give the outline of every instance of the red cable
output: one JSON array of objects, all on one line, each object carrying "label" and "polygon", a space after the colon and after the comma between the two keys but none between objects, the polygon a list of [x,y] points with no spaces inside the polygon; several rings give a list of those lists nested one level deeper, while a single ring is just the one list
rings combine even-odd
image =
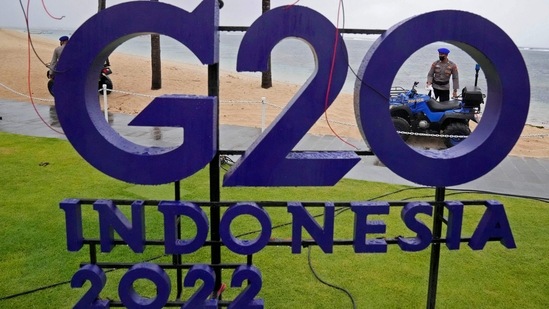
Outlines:
[{"label": "red cable", "polygon": [[[332,79],[334,71],[335,62],[337,50],[339,39],[339,22],[340,12],[343,0],[339,0],[336,29],[334,46],[330,71],[328,79],[328,85],[326,93],[325,101],[324,112],[326,119],[327,124],[332,133],[340,140],[346,144],[358,150],[358,147],[346,141],[335,132],[329,121],[328,114],[327,112],[329,99],[330,89],[332,83]],[[292,7],[297,4],[301,0],[298,0],[293,3],[285,7],[286,10]]]},{"label": "red cable", "polygon": [[59,20],[63,19],[66,16],[56,17],[55,17],[51,14],[50,13],[47,8],[44,2],[44,0],[40,1],[42,2],[43,7],[45,11],[49,16],[49,17],[54,19]]},{"label": "red cable", "polygon": [[329,121],[328,112],[327,114],[329,100],[330,88],[332,83],[332,79],[334,71],[335,62],[337,49],[339,38],[339,20],[341,5],[343,0],[339,1],[338,9],[335,38],[333,53],[331,67],[329,75],[328,84],[325,100],[325,108],[324,113],[326,118],[326,122],[331,131],[335,136],[346,144],[358,150],[358,147],[346,141],[335,132],[331,125]]},{"label": "red cable", "polygon": [[286,6],[285,9],[288,9],[295,5],[299,2],[300,2],[300,0],[296,0],[295,2]]},{"label": "red cable", "polygon": [[[52,130],[57,133],[64,135],[64,133],[55,129],[49,124],[45,121],[38,111],[34,102],[32,94],[31,79],[31,49],[30,32],[28,32],[28,61],[27,65],[28,67],[27,76],[27,80],[29,96],[32,105],[36,113],[43,123],[47,126]],[[25,14],[24,12],[26,24],[28,30],[29,23],[28,16],[29,12],[30,0],[28,0],[27,5],[27,11]]]},{"label": "red cable", "polygon": [[219,289],[216,294],[217,294],[215,298],[218,299],[219,299],[222,293],[226,290],[227,286],[225,283],[222,283]]}]

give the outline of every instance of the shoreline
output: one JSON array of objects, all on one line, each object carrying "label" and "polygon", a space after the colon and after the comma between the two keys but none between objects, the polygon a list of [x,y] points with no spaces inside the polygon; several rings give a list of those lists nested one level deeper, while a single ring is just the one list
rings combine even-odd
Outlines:
[{"label": "shoreline", "polygon": [[[207,95],[207,66],[188,64],[176,61],[162,60],[162,90],[150,90],[150,59],[143,57],[115,51],[109,58],[113,72],[110,76],[114,84],[114,90],[123,92],[115,92],[109,95],[109,112],[136,115],[155,97],[163,94],[182,93],[193,95]],[[268,89],[261,88],[261,73],[242,73],[220,70],[220,123],[262,128],[262,109],[261,98],[267,98],[264,111],[266,127],[276,118],[302,86],[273,80],[273,87]],[[0,82],[18,92],[28,95],[27,74],[28,63],[27,44],[27,33],[17,30],[0,28],[1,54],[10,61],[0,62],[0,68],[4,77]],[[341,93],[327,111],[329,125],[323,115],[308,132],[317,135],[334,135],[363,140],[355,120],[353,94]],[[536,157],[549,157],[549,137],[521,137],[510,154],[515,156]],[[29,63],[31,64],[30,76],[33,98],[52,99],[47,90],[46,69],[33,53]],[[33,35],[33,44],[37,53],[45,62],[49,62],[53,49],[58,45],[55,40]],[[521,136],[549,136],[549,130],[542,126],[526,123]],[[28,98],[13,93],[0,85],[0,99],[30,102]],[[420,146],[439,150],[442,143],[431,142]],[[51,102],[37,101],[34,103],[52,105]]]}]

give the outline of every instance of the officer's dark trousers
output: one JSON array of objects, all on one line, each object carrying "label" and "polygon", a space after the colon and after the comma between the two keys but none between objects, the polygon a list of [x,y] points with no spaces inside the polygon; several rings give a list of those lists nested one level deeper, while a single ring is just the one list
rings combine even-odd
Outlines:
[{"label": "officer's dark trousers", "polygon": [[450,97],[450,90],[445,90],[433,89],[434,91],[435,99],[436,99],[440,102],[449,101]]}]

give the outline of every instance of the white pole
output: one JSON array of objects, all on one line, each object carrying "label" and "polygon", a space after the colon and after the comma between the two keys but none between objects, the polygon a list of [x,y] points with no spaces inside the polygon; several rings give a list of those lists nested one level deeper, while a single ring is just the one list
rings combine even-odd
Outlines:
[{"label": "white pole", "polygon": [[266,108],[266,99],[267,98],[263,97],[261,99],[262,106],[261,123],[261,131],[263,132],[265,130],[265,126]]},{"label": "white pole", "polygon": [[107,86],[108,85],[104,84],[102,86],[103,93],[104,109],[104,113],[105,119],[107,122],[108,124],[108,110],[107,93]]}]

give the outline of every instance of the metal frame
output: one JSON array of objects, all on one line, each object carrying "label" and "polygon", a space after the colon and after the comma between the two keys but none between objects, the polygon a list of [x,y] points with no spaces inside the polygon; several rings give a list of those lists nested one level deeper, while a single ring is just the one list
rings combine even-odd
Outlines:
[{"label": "metal frame", "polygon": [[[445,188],[435,188],[435,200],[427,203],[434,205],[431,250],[427,302],[426,309],[435,308],[436,304],[437,286],[440,261],[440,246],[448,241],[442,237],[442,225],[449,223],[444,217]],[[217,230],[217,238],[212,237],[203,244],[211,248],[210,266],[216,273],[216,284],[215,291],[219,290],[222,281],[221,270],[226,269],[235,269],[243,263],[223,263],[221,253],[222,242],[219,237],[219,218],[210,217],[211,230]],[[176,300],[170,301],[165,305],[168,307],[180,306],[185,303],[181,298],[183,287],[183,270],[191,268],[195,263],[182,263],[182,255],[172,255],[172,263],[157,263],[162,269],[175,269],[177,274],[176,284],[177,294]],[[81,263],[80,267],[89,264],[94,264],[102,268],[117,269],[129,269],[135,263],[113,262],[98,262],[97,247],[100,243],[99,239],[84,238],[84,245],[89,246],[89,263]],[[234,204],[234,201],[189,201],[204,207],[210,207],[210,214],[220,215],[220,209]],[[257,203],[261,208],[287,207],[287,201],[262,201]],[[284,246],[291,247],[293,241],[289,240],[271,239],[266,246]],[[333,246],[353,246],[354,239],[334,239]],[[485,200],[462,201],[464,206],[485,206]],[[325,202],[302,202],[304,207],[325,207]],[[164,240],[146,240],[145,245],[150,246],[164,246]],[[403,207],[410,201],[394,201],[388,202],[390,207]],[[318,245],[314,240],[302,240],[300,245],[304,248]],[[134,200],[113,200],[114,203],[120,206],[130,206]],[[145,200],[144,206],[156,206],[162,201],[156,200]],[[97,199],[80,199],[81,205],[92,205]],[[398,238],[386,238],[387,245],[398,245]],[[334,207],[350,207],[351,202],[335,202]],[[121,301],[111,300],[110,307],[124,307]],[[232,301],[224,301],[219,297],[219,307],[227,307]],[[253,255],[247,255],[245,264],[253,266]],[[180,183],[176,182],[175,186],[176,200],[179,200]],[[464,243],[470,241],[471,237],[462,237],[459,242]],[[114,245],[125,245],[123,240],[115,240]],[[182,226],[178,225],[180,234]],[[490,239],[491,242],[498,239]],[[213,223],[217,221],[217,226]]]}]

